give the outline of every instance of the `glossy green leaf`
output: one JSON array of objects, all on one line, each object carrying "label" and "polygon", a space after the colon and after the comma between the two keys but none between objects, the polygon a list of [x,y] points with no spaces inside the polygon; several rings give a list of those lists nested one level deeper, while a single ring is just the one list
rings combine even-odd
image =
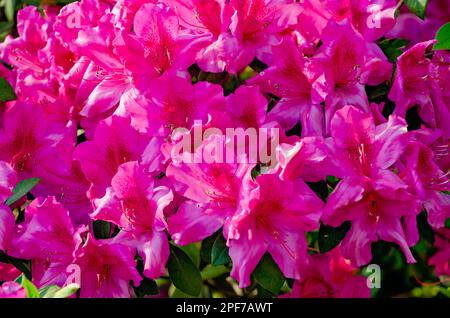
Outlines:
[{"label": "glossy green leaf", "polygon": [[425,19],[427,4],[428,6],[428,0],[405,0],[404,2],[410,11],[420,18],[423,19]]},{"label": "glossy green leaf", "polygon": [[436,36],[436,40],[439,41],[434,45],[433,50],[450,50],[450,22],[442,26],[438,31]]},{"label": "glossy green leaf", "polygon": [[5,15],[8,21],[14,21],[15,16],[16,0],[5,0]]},{"label": "glossy green leaf", "polygon": [[274,261],[270,254],[266,253],[261,260],[253,272],[253,276],[258,284],[271,293],[277,295],[285,282],[285,278],[282,273],[278,266]]},{"label": "glossy green leaf", "polygon": [[27,279],[25,275],[20,275],[16,281],[16,282],[22,285],[26,292],[26,297],[29,298],[40,298],[40,294],[38,290],[34,284],[29,280]]},{"label": "glossy green leaf", "polygon": [[226,246],[226,242],[224,238],[222,233],[219,233],[214,241],[211,252],[211,264],[215,265],[215,266],[227,264],[231,262],[231,260],[228,254],[228,247]]},{"label": "glossy green leaf", "polygon": [[[386,39],[378,43],[380,47],[390,62],[395,63],[400,55],[404,53],[404,48],[408,45],[409,41],[408,40],[400,39]],[[383,96],[387,93],[385,92],[380,92]]]},{"label": "glossy green leaf", "polygon": [[135,294],[136,292],[137,297],[141,298],[147,295],[158,295],[159,293],[159,289],[155,281],[147,278],[144,278],[139,286],[134,288]]},{"label": "glossy green leaf", "polygon": [[217,266],[211,265],[213,264],[208,264],[201,272],[202,279],[204,280],[209,279],[213,279],[222,275],[230,272],[230,269],[227,267],[223,265]]},{"label": "glossy green leaf", "polygon": [[0,102],[4,102],[14,100],[18,99],[13,89],[9,83],[5,78],[0,78]]},{"label": "glossy green leaf", "polygon": [[101,220],[95,220],[93,223],[93,227],[94,235],[96,239],[105,239],[110,238],[111,230],[111,223]]},{"label": "glossy green leaf", "polygon": [[19,182],[18,182],[16,186],[13,190],[13,195],[4,202],[8,205],[10,205],[16,202],[29,192],[40,182],[40,178],[29,178],[31,179],[26,179]]},{"label": "glossy green leaf", "polygon": [[193,296],[197,296],[200,292],[202,287],[202,280],[200,272],[191,259],[185,252],[175,245],[171,245],[170,256],[167,265],[169,275],[174,285],[183,292]]},{"label": "glossy green leaf", "polygon": [[200,250],[197,244],[194,243],[183,246],[179,246],[191,259],[198,268],[200,265]]},{"label": "glossy green leaf", "polygon": [[72,283],[74,284],[69,284],[66,286],[57,291],[53,296],[53,298],[67,298],[71,296],[77,292],[79,290],[80,286],[78,284]]},{"label": "glossy green leaf", "polygon": [[320,252],[325,253],[331,250],[337,246],[344,238],[347,232],[350,228],[350,223],[346,222],[340,226],[336,228],[322,224],[321,225],[319,231],[319,236],[318,240]]}]

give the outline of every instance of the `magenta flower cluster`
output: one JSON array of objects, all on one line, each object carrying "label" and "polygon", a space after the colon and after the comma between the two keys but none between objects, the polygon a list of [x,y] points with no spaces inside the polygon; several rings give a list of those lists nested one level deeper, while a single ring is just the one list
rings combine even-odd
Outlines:
[{"label": "magenta flower cluster", "polygon": [[[0,204],[0,250],[12,257],[31,261],[33,283],[38,287],[66,284],[70,264],[80,267],[80,297],[131,297],[144,276],[153,280],[165,275],[171,240],[179,246],[202,241],[220,230],[224,235],[232,263],[231,276],[241,288],[251,285],[251,275],[265,253],[269,253],[285,277],[296,280],[290,296],[370,297],[370,291],[357,269],[372,262],[371,244],[380,240],[396,243],[408,263],[416,262],[410,248],[419,241],[417,217],[425,208],[430,226],[441,233],[435,256],[429,261],[440,275],[450,275],[450,252],[445,223],[450,216],[449,151],[450,123],[450,52],[432,50],[435,32],[450,16],[448,1],[431,1],[425,22],[402,10],[398,19],[396,0],[303,0],[84,0],[61,7],[26,7],[18,12],[17,37],[8,36],[0,47],[0,76],[8,80],[18,98],[0,105],[0,201],[6,201],[19,181],[37,177],[41,180],[31,191],[33,200],[22,199],[12,205]],[[269,170],[264,164],[231,160],[213,163],[172,159],[180,127],[185,129],[182,134],[193,134],[194,129],[214,128],[224,134],[227,128],[277,129],[280,135]],[[310,250],[305,234],[319,229],[320,224],[337,227],[346,222],[351,226],[340,245],[324,255]],[[193,158],[219,145],[225,149],[231,140],[218,132],[193,145],[182,155]],[[377,43],[378,39],[403,37],[411,41],[394,64]],[[332,178],[338,182],[325,201],[309,185]],[[101,219],[115,225],[108,238],[95,238],[92,223]],[[390,105],[373,103],[369,97],[369,87],[386,87]],[[412,130],[405,117],[416,109],[421,124]],[[0,287],[0,295],[19,292],[7,283]],[[143,261],[143,271],[138,272],[136,259]],[[25,205],[23,218],[16,214]]]}]

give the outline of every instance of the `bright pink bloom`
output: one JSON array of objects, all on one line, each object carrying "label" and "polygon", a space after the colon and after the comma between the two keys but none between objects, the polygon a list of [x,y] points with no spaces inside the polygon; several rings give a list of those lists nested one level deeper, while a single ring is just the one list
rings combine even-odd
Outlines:
[{"label": "bright pink bloom", "polygon": [[318,13],[320,18],[326,20],[334,19],[339,22],[344,19],[348,19],[356,30],[368,41],[372,42],[380,38],[394,26],[395,22],[395,14],[397,3],[393,0],[326,0],[324,1],[308,0],[304,6],[310,11]]},{"label": "bright pink bloom", "polygon": [[429,263],[430,265],[435,266],[435,270],[436,276],[445,276],[450,277],[450,229],[442,229],[435,233],[435,243],[436,253],[430,258]]},{"label": "bright pink bloom", "polygon": [[300,280],[295,281],[293,288],[290,294],[284,296],[291,298],[370,298],[370,288],[367,287],[367,278],[357,273],[357,268],[348,260],[341,256],[339,249],[335,249],[332,251],[323,255],[317,254],[313,255],[310,263],[305,270]]},{"label": "bright pink bloom", "polygon": [[373,117],[352,106],[346,106],[337,112],[331,122],[331,132],[332,138],[328,139],[329,150],[329,159],[332,163],[332,167],[329,173],[339,178],[357,176],[370,176],[378,171],[388,169],[396,163],[405,150],[407,138],[407,128],[405,120],[397,116],[392,115],[386,123],[376,126]]},{"label": "bright pink bloom", "polygon": [[440,228],[444,227],[445,222],[450,216],[450,196],[442,191],[450,191],[450,182],[448,174],[442,171],[436,164],[434,159],[434,155],[431,149],[425,145],[419,142],[413,142],[409,144],[404,156],[405,167],[401,174],[405,176],[406,182],[412,187],[414,192],[423,202],[423,207],[427,210],[429,223],[435,228]]},{"label": "bright pink bloom", "polygon": [[52,197],[35,199],[25,210],[25,221],[19,227],[17,236],[14,240],[12,246],[11,255],[19,258],[32,259],[32,270],[33,282],[39,287],[51,285],[63,286],[66,281],[67,275],[66,269],[68,265],[72,263],[73,259],[72,253],[76,245],[75,230],[70,219],[68,211]]},{"label": "bright pink bloom", "polygon": [[142,5],[136,13],[134,19],[133,28],[134,34],[128,32],[122,31],[114,41],[114,45],[120,55],[124,58],[125,66],[129,71],[133,72],[135,77],[139,77],[143,76],[153,78],[158,77],[173,67],[176,68],[182,65],[187,67],[194,62],[187,54],[180,54],[182,45],[178,36],[179,30],[179,22],[177,17],[171,9],[163,4],[157,4],[147,3]]},{"label": "bright pink bloom", "polygon": [[15,267],[11,264],[7,264],[3,263],[0,262],[0,281],[7,281],[14,280],[20,276],[21,274],[21,272]]},{"label": "bright pink bloom", "polygon": [[268,116],[269,120],[277,121],[284,129],[288,130],[292,128],[300,121],[302,125],[302,136],[317,135],[323,135],[324,131],[322,126],[323,116],[320,104],[321,99],[316,97],[319,93],[312,94],[313,88],[311,84],[313,80],[312,75],[308,68],[308,63],[306,59],[293,41],[285,38],[281,45],[272,50],[277,57],[272,66],[262,72],[257,76],[251,79],[248,83],[259,85],[263,92],[273,94],[281,98],[281,99],[269,113]]},{"label": "bright pink bloom", "polygon": [[308,262],[307,245],[304,233],[318,228],[322,211],[323,203],[309,187],[300,179],[293,181],[286,180],[282,182],[276,174],[264,174],[256,178],[257,186],[249,189],[246,193],[247,197],[241,201],[240,209],[226,225],[225,235],[233,265],[231,276],[239,282],[240,287],[247,287],[250,283],[250,276],[265,252],[269,252],[285,276],[291,278],[300,278],[300,270]]},{"label": "bright pink bloom", "polygon": [[11,281],[10,281],[3,283],[0,287],[0,298],[26,298],[26,292],[24,288],[19,284],[15,282]]},{"label": "bright pink bloom", "polygon": [[225,98],[223,95],[223,90],[221,86],[205,82],[200,82],[193,85],[190,76],[183,72],[167,72],[162,76],[152,81],[149,87],[150,97],[147,99],[141,97],[134,102],[125,104],[125,111],[130,114],[133,126],[141,131],[146,132],[153,136],[158,136],[167,137],[174,129],[181,128],[190,129],[193,125],[195,120],[201,121],[205,125],[208,121],[208,114],[213,114],[215,109],[223,109],[225,106]]},{"label": "bright pink bloom", "polygon": [[361,36],[352,26],[348,20],[344,20],[339,23],[331,20],[323,32],[321,39],[323,43],[320,47],[317,53],[313,58],[313,67],[318,77],[314,85],[318,91],[322,91],[321,96],[325,98],[325,120],[327,134],[329,131],[329,124],[335,112],[346,105],[355,105],[369,114],[370,110],[368,100],[365,90],[365,85],[377,85],[391,78],[392,65],[388,62],[386,57],[381,50],[376,44],[367,42]]},{"label": "bright pink bloom", "polygon": [[5,251],[9,249],[11,240],[13,235],[15,222],[15,218],[11,210],[8,206],[3,203],[5,201],[12,195],[12,191],[15,186],[17,182],[17,176],[14,170],[6,162],[0,161],[0,251]]},{"label": "bright pink bloom", "polygon": [[182,203],[176,214],[170,217],[168,221],[168,228],[175,242],[182,245],[202,240],[217,231],[224,223],[235,212],[239,205],[241,189],[247,187],[251,182],[251,171],[254,165],[245,163],[208,163],[201,159],[211,154],[217,145],[226,149],[226,144],[223,137],[211,136],[193,153],[184,152],[181,156],[181,160],[173,162],[167,167],[166,174],[173,182],[175,190],[189,200]]},{"label": "bright pink bloom", "polygon": [[129,298],[134,294],[130,285],[131,280],[135,286],[139,286],[139,284],[142,279],[136,268],[136,263],[131,249],[123,245],[112,242],[109,240],[101,240],[97,241],[90,233],[84,242],[80,241],[74,253],[75,259],[75,264],[79,265],[81,269],[80,298]]},{"label": "bright pink bloom", "polygon": [[416,218],[422,209],[419,201],[407,191],[408,187],[399,177],[389,170],[385,170],[373,175],[373,179],[363,179],[356,177],[347,178],[341,181],[328,199],[326,208],[322,219],[324,223],[336,227],[347,221],[351,221],[351,228],[341,244],[342,255],[349,259],[357,266],[361,266],[371,262],[371,243],[381,240],[397,243],[402,250],[408,263],[416,262],[409,247],[417,243],[419,237],[416,222]]},{"label": "bright pink bloom", "polygon": [[285,180],[294,180],[298,178],[311,182],[317,182],[326,177],[322,168],[321,165],[324,164],[328,154],[328,150],[324,141],[316,137],[306,137],[292,145],[283,143],[277,149],[277,158],[280,169],[280,179]]},{"label": "bright pink bloom", "polygon": [[100,122],[95,132],[94,139],[80,144],[75,150],[74,155],[74,159],[80,162],[81,168],[86,177],[90,181],[91,186],[88,192],[88,197],[92,199],[102,197],[105,193],[106,188],[109,186],[112,178],[116,173],[118,168],[121,164],[129,161],[138,160],[148,143],[148,137],[141,134],[130,125],[130,118],[112,116]]},{"label": "bright pink bloom", "polygon": [[439,28],[450,20],[450,8],[447,0],[435,0],[427,2],[425,19],[423,20],[417,16],[404,6],[401,9],[394,28],[386,34],[386,38],[399,38],[409,40],[413,45],[417,43],[434,39]]},{"label": "bright pink bloom", "polygon": [[112,187],[107,189],[106,194],[103,198],[96,201],[97,208],[91,216],[95,220],[105,220],[118,225],[121,231],[113,240],[137,249],[144,261],[144,275],[153,279],[157,278],[165,273],[165,267],[169,254],[169,245],[165,230],[164,208],[169,205],[173,197],[172,192],[165,186],[155,187],[153,179],[137,162],[128,162],[120,166],[117,173],[112,180]]},{"label": "bright pink bloom", "polygon": [[248,65],[255,57],[266,63],[271,63],[273,58],[272,47],[278,45],[280,41],[279,33],[281,33],[285,27],[283,24],[284,20],[280,19],[283,14],[284,10],[289,10],[288,4],[293,1],[288,0],[230,0],[230,5],[235,10],[230,27],[230,31],[237,43],[236,51],[230,54],[234,57],[233,64],[226,69],[231,72],[236,72]]},{"label": "bright pink bloom", "polygon": [[173,8],[179,18],[179,23],[184,29],[181,34],[184,39],[192,41],[182,49],[184,54],[191,54],[192,51],[196,52],[195,56],[195,60],[203,70],[211,72],[220,72],[229,67],[232,62],[236,43],[228,33],[231,22],[231,18],[234,12],[229,3],[223,0],[164,0],[164,2]]},{"label": "bright pink bloom", "polygon": [[422,121],[430,128],[438,128],[442,130],[447,139],[450,135],[450,111],[448,105],[448,91],[450,75],[449,67],[450,63],[450,56],[443,54],[438,54],[438,58],[433,61],[425,56],[435,42],[434,40],[420,43],[408,50],[398,58],[396,76],[391,90],[388,97],[396,103],[394,114],[404,117],[408,109],[418,105],[418,112]]},{"label": "bright pink bloom", "polygon": [[73,140],[68,129],[61,124],[49,121],[41,110],[38,105],[22,101],[9,103],[4,115],[4,121],[3,130],[0,131],[0,159],[10,163],[18,173],[20,179],[25,178],[33,177],[38,166],[45,167],[51,167],[51,170],[58,171],[68,165],[73,147]]}]

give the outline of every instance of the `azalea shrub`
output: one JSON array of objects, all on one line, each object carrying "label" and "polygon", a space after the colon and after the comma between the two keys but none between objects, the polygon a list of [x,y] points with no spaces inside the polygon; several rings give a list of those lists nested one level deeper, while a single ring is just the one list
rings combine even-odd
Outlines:
[{"label": "azalea shrub", "polygon": [[0,297],[261,297],[450,297],[450,142],[450,0],[102,0],[60,1],[4,0],[0,18],[0,224]]}]

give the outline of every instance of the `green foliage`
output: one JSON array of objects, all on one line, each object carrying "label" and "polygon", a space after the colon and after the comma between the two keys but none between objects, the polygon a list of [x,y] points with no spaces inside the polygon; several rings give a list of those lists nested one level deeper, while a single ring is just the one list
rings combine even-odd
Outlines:
[{"label": "green foliage", "polygon": [[221,265],[227,264],[231,262],[231,260],[228,254],[228,247],[226,246],[226,242],[221,232],[216,238],[214,241],[211,252],[211,263],[216,266]]},{"label": "green foliage", "polygon": [[201,292],[202,286],[202,278],[200,272],[189,256],[180,248],[172,244],[170,250],[170,256],[167,265],[168,270],[170,278],[175,286],[179,289],[185,293],[193,296],[197,296]]},{"label": "green foliage", "polygon": [[319,235],[318,240],[319,248],[321,253],[325,253],[331,250],[337,246],[344,238],[346,234],[350,228],[350,222],[344,222],[343,224],[336,228],[322,224],[319,229]]},{"label": "green foliage", "polygon": [[40,294],[38,290],[34,284],[24,275],[22,275],[17,278],[16,282],[22,285],[26,292],[26,297],[29,298],[40,298]]},{"label": "green foliage", "polygon": [[11,205],[19,200],[29,192],[40,182],[40,178],[29,178],[31,179],[26,179],[21,181],[17,183],[16,187],[13,190],[13,195],[4,202],[8,205]]},{"label": "green foliage", "polygon": [[410,11],[420,18],[423,19],[425,19],[427,4],[428,6],[428,0],[404,0],[404,2]]},{"label": "green foliage", "polygon": [[[4,102],[13,100],[17,99],[17,97],[13,89],[9,83],[5,78],[0,78],[0,102]],[[0,25],[0,33],[2,33],[2,30],[10,24],[12,24],[8,22],[7,22],[2,25]]]},{"label": "green foliage", "polygon": [[278,266],[274,261],[270,254],[266,253],[261,260],[253,272],[253,276],[256,282],[264,288],[267,291],[275,295],[279,293],[285,282],[285,278],[282,273]]},{"label": "green foliage", "polygon": [[436,35],[436,39],[438,42],[434,45],[433,50],[450,50],[450,22],[445,24],[438,30],[438,31]]},{"label": "green foliage", "polygon": [[106,221],[101,220],[97,220],[93,222],[93,226],[94,236],[96,239],[105,239],[110,238],[111,230],[111,223]]},{"label": "green foliage", "polygon": [[[385,39],[381,41],[378,44],[382,50],[389,60],[390,62],[395,63],[400,55],[404,52],[403,51],[408,44],[409,42],[408,40],[400,39]],[[384,95],[388,92],[386,92],[382,91],[384,92],[379,92]]]}]

